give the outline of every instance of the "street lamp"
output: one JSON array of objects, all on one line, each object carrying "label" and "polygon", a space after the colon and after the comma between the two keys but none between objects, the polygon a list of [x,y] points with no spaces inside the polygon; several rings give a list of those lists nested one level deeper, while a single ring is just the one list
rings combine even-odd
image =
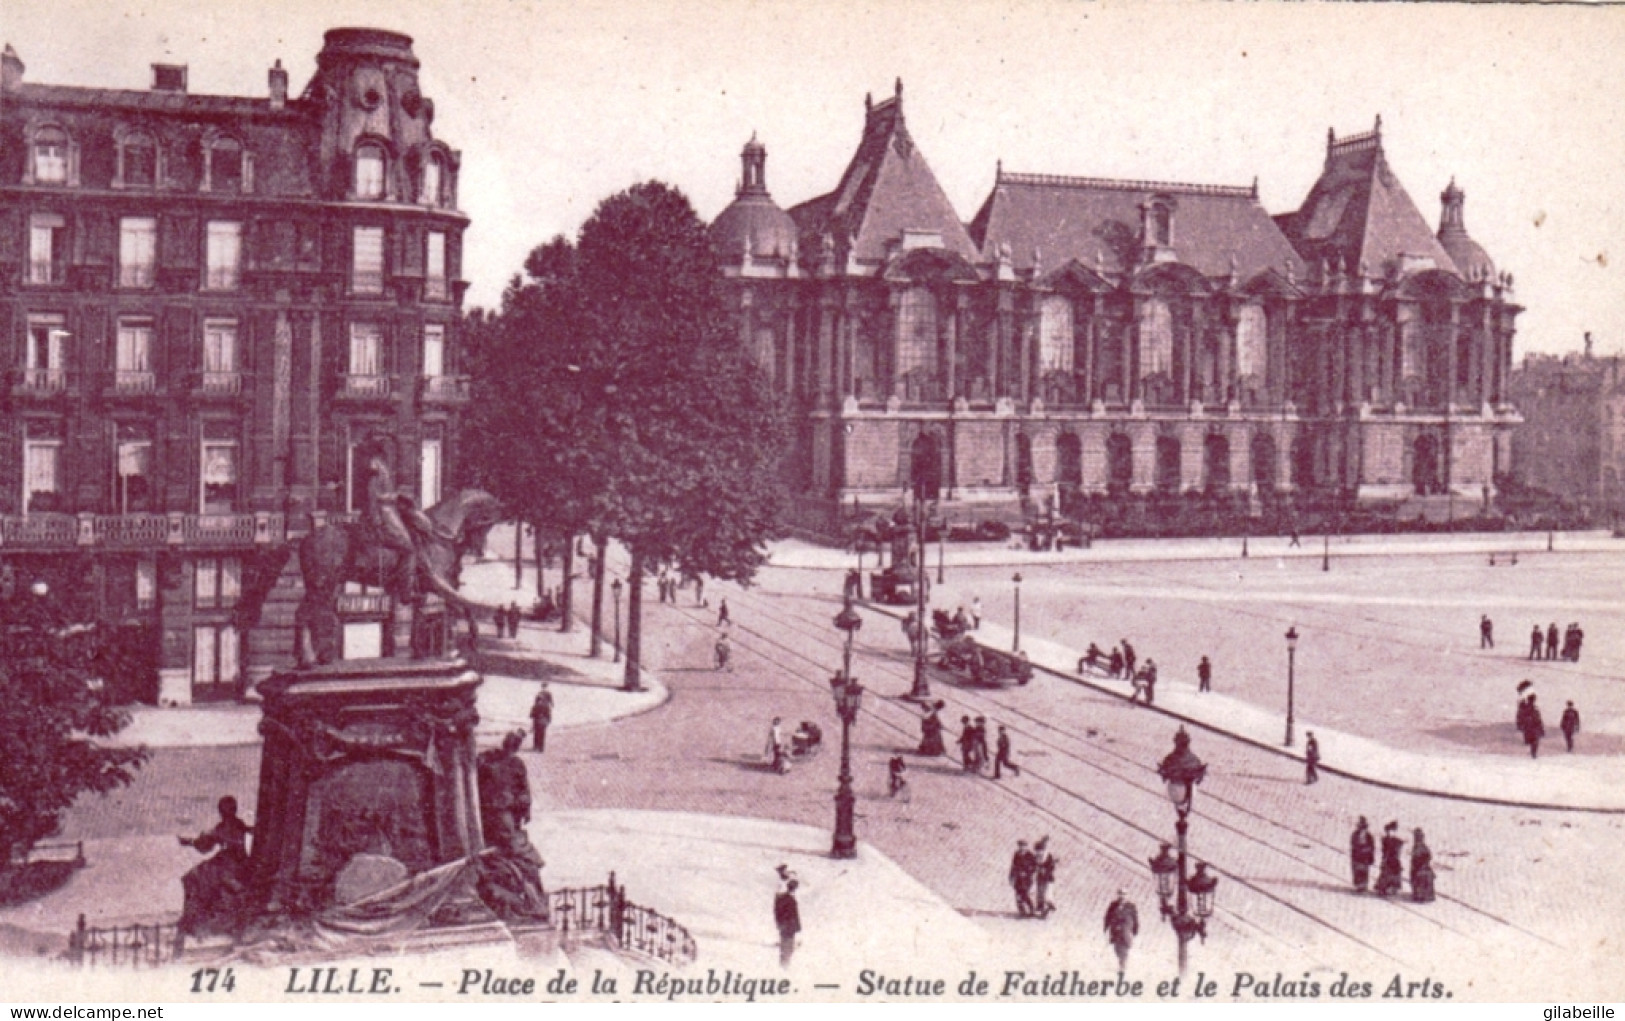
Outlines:
[{"label": "street lamp", "polygon": [[938,562],[937,569],[937,581],[939,585],[945,583],[944,564],[946,535],[949,529],[945,518],[939,524]]},{"label": "street lamp", "polygon": [[1329,528],[1323,535],[1323,552],[1322,571],[1329,571]]},{"label": "street lamp", "polygon": [[1020,626],[1021,620],[1020,585],[1022,581],[1022,575],[1018,572],[1013,575],[1014,593],[1014,623],[1012,652],[1020,652]]},{"label": "street lamp", "polygon": [[622,581],[618,578],[614,578],[611,583],[612,599],[614,610],[614,650],[612,662],[621,662],[621,635],[620,612],[620,600],[622,589]]},{"label": "street lamp", "polygon": [[841,762],[835,799],[836,815],[831,854],[835,859],[850,859],[856,857],[856,839],[854,830],[855,802],[850,764],[850,729],[860,711],[863,691],[862,686],[850,673],[851,648],[855,632],[863,626],[861,616],[855,612],[849,599],[834,620],[835,626],[846,633],[842,672],[831,679],[832,694],[842,727]]},{"label": "street lamp", "polygon": [[[1181,975],[1187,970],[1188,942],[1194,935],[1205,941],[1207,918],[1211,916],[1217,878],[1207,873],[1205,863],[1197,863],[1195,876],[1187,876],[1187,839],[1188,823],[1195,787],[1202,782],[1207,767],[1190,749],[1190,737],[1182,726],[1174,735],[1174,750],[1159,763],[1158,773],[1176,810],[1177,855],[1166,842],[1149,864],[1156,879],[1162,918],[1173,926],[1178,940],[1178,964]],[[1194,914],[1191,899],[1194,895]]]},{"label": "street lamp", "polygon": [[931,699],[931,693],[926,672],[926,658],[927,636],[925,621],[926,617],[926,587],[929,581],[925,561],[926,551],[925,527],[928,516],[927,502],[920,491],[916,491],[914,502],[915,549],[916,553],[912,567],[916,601],[915,622],[916,634],[910,638],[914,648],[915,660],[912,687],[906,698],[911,701],[926,702]]},{"label": "street lamp", "polygon": [[1293,727],[1294,723],[1295,654],[1299,636],[1294,626],[1291,626],[1285,636],[1289,660],[1285,743],[1286,747],[1292,747],[1294,743]]}]

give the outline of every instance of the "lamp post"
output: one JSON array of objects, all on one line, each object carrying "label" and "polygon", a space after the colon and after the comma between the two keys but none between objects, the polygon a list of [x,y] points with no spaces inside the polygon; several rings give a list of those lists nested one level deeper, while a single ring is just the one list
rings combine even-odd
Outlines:
[{"label": "lamp post", "polygon": [[937,581],[939,585],[945,583],[944,565],[945,557],[945,544],[948,528],[945,518],[939,525],[938,559],[937,572]]},{"label": "lamp post", "polygon": [[927,629],[925,624],[927,600],[925,590],[929,581],[925,564],[925,527],[928,515],[927,502],[917,489],[914,502],[915,555],[913,567],[914,589],[916,599],[915,622],[916,633],[911,638],[915,659],[912,687],[906,698],[912,701],[927,702],[932,697],[926,672]]},{"label": "lamp post", "polygon": [[618,578],[614,578],[611,583],[612,599],[614,610],[614,649],[612,662],[621,662],[621,635],[620,612],[620,600],[622,589],[622,581]]},{"label": "lamp post", "polygon": [[835,626],[846,633],[842,672],[831,680],[832,693],[842,726],[841,763],[835,800],[836,814],[831,856],[837,859],[850,859],[856,857],[856,839],[854,830],[855,802],[850,765],[850,730],[861,707],[863,688],[850,673],[852,644],[855,633],[862,625],[862,618],[853,608],[849,597],[842,611],[834,619]]},{"label": "lamp post", "polygon": [[1021,574],[1018,572],[1013,575],[1014,593],[1014,619],[1012,652],[1020,652],[1020,633],[1021,617],[1020,586],[1022,579]]},{"label": "lamp post", "polygon": [[1190,749],[1190,737],[1182,726],[1175,734],[1173,751],[1159,762],[1158,773],[1176,810],[1177,856],[1165,842],[1149,864],[1157,883],[1162,918],[1172,925],[1178,940],[1178,967],[1182,975],[1187,971],[1188,943],[1194,935],[1205,941],[1205,922],[1211,915],[1217,878],[1207,873],[1205,863],[1197,862],[1195,875],[1187,876],[1187,839],[1188,823],[1195,787],[1202,782],[1207,767]]},{"label": "lamp post", "polygon": [[1322,571],[1329,571],[1329,529],[1323,534],[1323,550]]},{"label": "lamp post", "polygon": [[1292,747],[1294,743],[1294,698],[1295,676],[1295,652],[1299,636],[1294,626],[1291,626],[1285,636],[1288,654],[1288,684],[1285,741],[1286,747]]}]

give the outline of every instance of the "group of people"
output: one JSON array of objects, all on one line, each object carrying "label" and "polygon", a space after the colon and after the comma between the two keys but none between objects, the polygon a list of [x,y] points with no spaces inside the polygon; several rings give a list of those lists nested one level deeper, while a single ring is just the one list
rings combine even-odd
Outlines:
[{"label": "group of people", "polygon": [[507,607],[497,607],[493,612],[493,619],[497,638],[516,638],[522,614],[517,603],[512,603]]},{"label": "group of people", "polygon": [[[1381,861],[1377,880],[1371,891],[1382,897],[1395,896],[1403,890],[1405,879],[1403,862],[1404,840],[1399,836],[1397,820],[1386,823],[1381,841]],[[1371,867],[1377,863],[1377,843],[1366,818],[1361,816],[1350,838],[1350,850],[1353,884],[1356,892],[1364,893],[1369,888]],[[1413,833],[1410,861],[1411,900],[1421,904],[1435,900],[1435,874],[1431,863],[1432,855],[1421,828],[1416,828]]]},{"label": "group of people", "polygon": [[1015,775],[1020,775],[1020,768],[1013,762],[1011,742],[1005,726],[998,725],[994,751],[990,757],[987,730],[987,719],[978,715],[974,721],[968,716],[961,716],[961,730],[958,738],[963,770],[981,775],[984,768],[991,762],[993,780],[1001,779],[1003,770],[1007,769]]},{"label": "group of people", "polygon": [[1543,632],[1538,623],[1532,626],[1528,660],[1559,660],[1578,662],[1585,633],[1577,622],[1570,622],[1560,635],[1557,623],[1552,621]]},{"label": "group of people", "polygon": [[663,571],[656,579],[658,601],[665,603],[675,604],[677,600],[677,591],[691,582],[695,592],[695,605],[705,606],[703,595],[703,578],[697,575],[687,579],[675,577]]},{"label": "group of people", "polygon": [[[1525,681],[1519,687],[1520,697],[1515,717],[1515,725],[1528,749],[1532,758],[1538,757],[1538,747],[1545,734],[1544,720],[1536,702],[1536,696],[1534,692],[1523,693],[1531,682]],[[1564,737],[1567,751],[1573,752],[1575,736],[1579,733],[1581,724],[1579,713],[1572,700],[1568,700],[1560,719],[1560,730]]]},{"label": "group of people", "polygon": [[1011,864],[1008,877],[1015,894],[1018,918],[1045,918],[1056,908],[1049,898],[1049,892],[1055,880],[1058,861],[1048,848],[1048,836],[1036,841],[1030,849],[1026,840],[1019,840]]}]

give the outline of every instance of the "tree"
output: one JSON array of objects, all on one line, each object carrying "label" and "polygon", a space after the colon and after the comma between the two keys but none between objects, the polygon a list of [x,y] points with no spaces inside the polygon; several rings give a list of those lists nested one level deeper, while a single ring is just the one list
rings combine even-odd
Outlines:
[{"label": "tree", "polygon": [[72,622],[42,585],[39,593],[13,582],[0,586],[0,750],[0,870],[58,829],[62,815],[83,792],[103,793],[128,784],[147,755],[145,748],[110,748],[98,745],[95,739],[113,736],[129,722],[129,714],[111,706],[99,674],[108,658],[108,630],[85,622]]},{"label": "tree", "polygon": [[609,465],[608,486],[600,493],[598,517],[605,532],[626,544],[631,556],[625,686],[640,686],[641,578],[658,564],[674,564],[684,572],[748,582],[765,560],[764,544],[779,533],[784,501],[779,464],[787,438],[786,418],[765,374],[752,360],[729,321],[719,272],[702,224],[683,193],[660,182],[646,182],[604,200],[583,227],[575,251],[582,312],[581,374],[598,399],[604,418],[601,452]]}]

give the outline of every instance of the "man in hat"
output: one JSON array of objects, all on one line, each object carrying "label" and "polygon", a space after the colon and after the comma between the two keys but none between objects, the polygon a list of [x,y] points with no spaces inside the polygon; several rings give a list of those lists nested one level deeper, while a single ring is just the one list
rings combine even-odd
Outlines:
[{"label": "man in hat", "polygon": [[1536,758],[1538,754],[1538,745],[1544,734],[1543,720],[1536,704],[1536,697],[1532,692],[1526,699],[1526,708],[1521,729],[1524,741],[1529,747],[1531,758]]},{"label": "man in hat", "polygon": [[1550,660],[1557,659],[1559,648],[1559,630],[1555,621],[1549,624],[1546,635],[1546,642],[1545,659]]},{"label": "man in hat", "polygon": [[1047,835],[1038,840],[1034,847],[1036,892],[1035,909],[1040,918],[1046,917],[1056,906],[1049,900],[1048,893],[1055,879],[1057,860],[1048,849],[1048,839]]},{"label": "man in hat", "polygon": [[1370,870],[1376,859],[1375,839],[1368,827],[1367,818],[1360,816],[1350,839],[1350,851],[1353,882],[1356,891],[1363,893],[1367,890]]},{"label": "man in hat", "polygon": [[795,894],[799,884],[795,879],[788,879],[774,898],[774,916],[780,939],[780,957],[781,967],[788,968],[794,952],[797,936],[801,930],[799,907]]},{"label": "man in hat", "polygon": [[1001,778],[1001,768],[1006,768],[1015,775],[1020,775],[1020,768],[1011,760],[1011,742],[1004,725],[999,725],[996,746],[996,754],[993,764],[993,779],[997,780]]},{"label": "man in hat", "polygon": [[973,729],[977,767],[978,772],[984,763],[988,762],[990,757],[987,733],[987,722],[985,716],[976,716]]},{"label": "man in hat", "polygon": [[979,771],[979,764],[976,759],[975,734],[975,729],[969,717],[962,715],[961,720],[961,729],[957,740],[960,750],[963,770],[970,772]]},{"label": "man in hat", "polygon": [[1015,892],[1018,917],[1025,918],[1034,914],[1034,906],[1031,896],[1031,889],[1036,870],[1036,859],[1025,840],[1018,840],[1017,847],[1011,862],[1008,878]]},{"label": "man in hat", "polygon": [[1572,753],[1574,745],[1574,738],[1580,729],[1580,716],[1572,700],[1566,702],[1566,707],[1561,717],[1560,728],[1565,740],[1568,751]]},{"label": "man in hat", "polygon": [[1305,750],[1305,784],[1313,784],[1318,782],[1318,765],[1320,761],[1320,752],[1317,739],[1311,730],[1307,735]]},{"label": "man in hat", "polygon": [[1199,683],[1199,692],[1209,692],[1211,688],[1211,682],[1212,668],[1208,657],[1203,654],[1197,668]]},{"label": "man in hat", "polygon": [[1542,630],[1538,624],[1533,625],[1530,641],[1530,646],[1528,658],[1531,660],[1537,660],[1541,658],[1543,646],[1543,639]]},{"label": "man in hat", "polygon": [[1480,626],[1481,648],[1494,648],[1493,631],[1493,623],[1487,614],[1481,614]]},{"label": "man in hat", "polygon": [[1116,898],[1108,908],[1104,920],[1104,926],[1119,962],[1120,971],[1125,970],[1129,952],[1134,938],[1138,931],[1138,916],[1136,906],[1127,899],[1125,890],[1119,888]]},{"label": "man in hat", "polygon": [[546,682],[543,682],[530,710],[533,727],[533,749],[539,753],[545,751],[546,732],[552,720],[554,703],[554,699]]}]

